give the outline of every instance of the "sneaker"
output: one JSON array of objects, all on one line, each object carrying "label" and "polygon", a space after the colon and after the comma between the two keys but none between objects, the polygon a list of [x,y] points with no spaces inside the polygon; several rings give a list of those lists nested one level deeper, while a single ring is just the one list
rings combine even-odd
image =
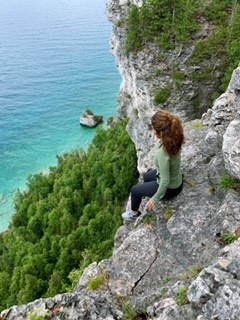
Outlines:
[{"label": "sneaker", "polygon": [[137,214],[133,214],[132,212],[124,212],[122,215],[123,219],[126,221],[135,221],[137,217],[138,217],[142,214],[141,213],[139,210]]}]

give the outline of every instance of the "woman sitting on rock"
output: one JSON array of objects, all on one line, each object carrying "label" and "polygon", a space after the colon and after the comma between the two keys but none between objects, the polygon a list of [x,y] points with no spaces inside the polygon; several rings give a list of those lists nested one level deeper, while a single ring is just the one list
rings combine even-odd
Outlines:
[{"label": "woman sitting on rock", "polygon": [[184,134],[181,120],[175,115],[167,111],[158,111],[153,116],[151,120],[151,125],[156,136],[160,141],[160,145],[154,157],[154,162],[157,169],[153,170],[152,169],[143,175],[143,183],[135,185],[131,190],[131,211],[123,213],[122,218],[127,221],[132,221],[142,214],[139,210],[142,198],[146,196],[150,198],[147,204],[147,208],[154,210],[161,200],[166,199],[170,199],[178,195],[182,190],[183,186],[183,182],[181,168],[181,148],[184,141]]}]

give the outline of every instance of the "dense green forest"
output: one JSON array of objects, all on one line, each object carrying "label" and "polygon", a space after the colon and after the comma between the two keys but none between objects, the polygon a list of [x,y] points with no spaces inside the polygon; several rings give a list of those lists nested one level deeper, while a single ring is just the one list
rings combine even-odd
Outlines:
[{"label": "dense green forest", "polygon": [[17,193],[15,201],[16,212],[8,230],[0,235],[0,309],[4,309],[16,304],[26,303],[40,297],[52,296],[70,289],[74,284],[85,267],[94,261],[98,261],[111,256],[114,236],[117,229],[122,223],[121,215],[123,203],[129,195],[130,187],[137,181],[136,154],[135,147],[126,130],[126,122],[122,121],[112,128],[107,129],[99,128],[88,151],[78,150],[58,157],[58,166],[50,168],[49,175],[37,174],[29,177],[27,191]]},{"label": "dense green forest", "polygon": [[225,89],[230,79],[233,69],[238,66],[240,54],[240,4],[238,0],[220,0],[216,1],[200,0],[145,0],[143,6],[139,7],[133,4],[129,6],[128,19],[119,23],[119,27],[125,27],[127,30],[125,49],[126,55],[140,51],[149,43],[155,42],[162,50],[167,50],[172,49],[182,44],[193,44],[195,40],[192,36],[194,32],[200,31],[204,23],[209,25],[211,29],[210,36],[197,42],[194,52],[190,60],[188,61],[189,65],[200,65],[202,62],[206,64],[204,72],[204,80],[209,79],[218,66],[213,64],[219,56],[223,61],[224,65],[221,65],[221,70],[224,70],[225,74],[222,86],[222,91]]}]

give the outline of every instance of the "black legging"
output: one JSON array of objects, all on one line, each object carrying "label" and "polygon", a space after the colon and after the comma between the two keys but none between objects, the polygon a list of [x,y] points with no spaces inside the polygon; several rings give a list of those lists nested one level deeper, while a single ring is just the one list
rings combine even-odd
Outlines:
[{"label": "black legging", "polygon": [[[143,179],[143,183],[133,186],[131,190],[131,209],[134,211],[138,211],[143,196],[151,197],[156,193],[159,186],[157,182],[157,176],[156,178],[157,170],[152,169],[145,173],[144,172]],[[178,188],[172,189],[167,189],[166,193],[162,199],[170,199],[178,195],[181,191],[183,187],[183,182]]]}]

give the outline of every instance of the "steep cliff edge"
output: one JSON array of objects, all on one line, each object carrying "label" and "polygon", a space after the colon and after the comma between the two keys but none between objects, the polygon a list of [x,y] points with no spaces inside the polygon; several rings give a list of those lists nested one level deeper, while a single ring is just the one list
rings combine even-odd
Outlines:
[{"label": "steep cliff edge", "polygon": [[[16,320],[35,319],[88,319],[111,320],[115,319],[184,320],[208,320],[212,319],[227,320],[240,320],[240,241],[239,237],[240,217],[240,195],[239,186],[232,184],[225,190],[221,188],[219,182],[221,177],[229,175],[235,179],[240,179],[240,68],[237,68],[225,93],[216,100],[213,106],[198,120],[188,121],[184,123],[186,139],[183,149],[184,190],[175,200],[162,203],[156,212],[146,216],[135,224],[123,225],[118,231],[115,238],[115,247],[111,259],[92,264],[85,271],[74,292],[62,294],[48,299],[40,299],[27,305],[13,307],[0,313],[0,319]],[[140,172],[151,165],[154,142],[148,127],[150,115],[156,108],[145,82],[139,81],[131,66],[119,64],[123,77],[123,85],[119,100],[120,112],[128,115],[130,119],[129,130],[138,148]],[[102,285],[93,290],[89,285],[92,280],[103,279]],[[116,10],[115,14],[125,14],[126,0],[111,2],[123,6],[123,11]],[[131,99],[125,95],[127,91],[131,92]],[[132,71],[132,76],[123,75]],[[234,240],[233,244],[225,245]],[[147,141],[150,147],[145,147]],[[121,42],[114,42],[118,46]]]}]

